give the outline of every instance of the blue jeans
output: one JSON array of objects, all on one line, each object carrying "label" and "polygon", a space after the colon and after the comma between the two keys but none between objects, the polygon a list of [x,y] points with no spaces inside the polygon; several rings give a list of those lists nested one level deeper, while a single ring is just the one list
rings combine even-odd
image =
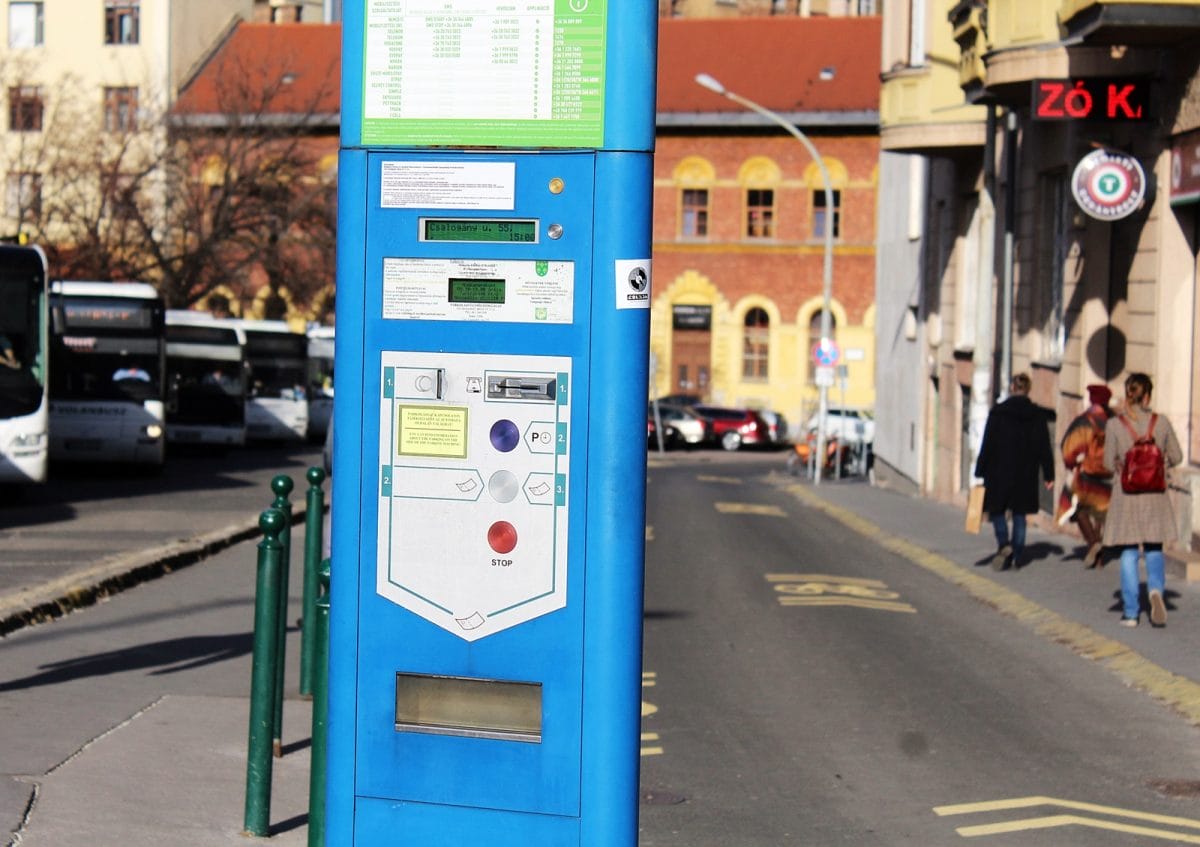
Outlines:
[{"label": "blue jeans", "polygon": [[989,514],[996,539],[998,548],[1003,547],[1011,543],[1014,555],[1020,553],[1025,545],[1026,535],[1026,514],[1012,513],[1012,531],[1010,540],[1008,523],[1004,512]]},{"label": "blue jeans", "polygon": [[[1138,567],[1139,550],[1137,545],[1120,547],[1121,589],[1124,617],[1136,619],[1140,611],[1139,595],[1140,583]],[[1148,591],[1164,592],[1165,588],[1165,563],[1161,544],[1147,543],[1143,545],[1146,566]]]}]

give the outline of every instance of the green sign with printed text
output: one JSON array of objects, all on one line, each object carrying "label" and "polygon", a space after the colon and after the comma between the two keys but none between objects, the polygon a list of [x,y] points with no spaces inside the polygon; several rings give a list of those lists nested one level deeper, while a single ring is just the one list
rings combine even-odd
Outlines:
[{"label": "green sign with printed text", "polygon": [[366,0],[365,25],[362,142],[369,146],[599,147],[603,144],[607,0],[399,0]]}]

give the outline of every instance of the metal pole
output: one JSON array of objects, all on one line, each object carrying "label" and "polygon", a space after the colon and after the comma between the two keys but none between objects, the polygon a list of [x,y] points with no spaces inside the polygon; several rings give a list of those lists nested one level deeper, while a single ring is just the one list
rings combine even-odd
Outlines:
[{"label": "metal pole", "polygon": [[[832,320],[831,311],[832,289],[833,227],[834,210],[832,185],[830,174],[817,149],[801,130],[778,114],[755,102],[727,89],[718,81],[707,74],[698,74],[695,78],[697,83],[765,117],[779,126],[803,144],[817,165],[823,180],[826,215],[824,230],[823,295],[820,327],[822,347],[831,341]],[[813,477],[814,484],[820,485],[823,458],[825,450],[826,430],[828,411],[828,386],[822,383],[819,388],[817,447],[818,459]]]},{"label": "metal pole", "polygon": [[282,568],[283,548],[279,537],[286,527],[286,515],[274,508],[269,508],[260,514],[259,525],[264,537],[258,546],[248,743],[246,787],[244,814],[244,830],[247,835],[266,837],[269,833],[270,805],[272,773],[272,751],[277,652],[278,624],[275,618],[278,612],[278,572]]},{"label": "metal pole", "polygon": [[314,601],[313,656],[313,698],[311,743],[308,843],[309,847],[325,847],[325,802],[327,758],[328,683],[330,592],[330,559],[326,558],[321,564],[318,576],[318,596]]},{"label": "metal pole", "polygon": [[317,575],[323,548],[324,493],[321,487],[325,479],[324,469],[311,466],[306,473],[309,488],[306,495],[305,536],[301,630],[301,641],[299,693],[303,696],[312,696],[312,683],[314,642],[312,621],[317,590]]},{"label": "metal pole", "polygon": [[273,478],[270,485],[276,496],[272,506],[280,511],[284,516],[286,523],[282,538],[282,565],[278,572],[277,619],[278,631],[276,677],[274,697],[273,751],[276,758],[282,757],[282,721],[285,681],[285,664],[290,560],[290,541],[292,522],[292,507],[287,498],[295,485],[287,475],[280,474]]}]

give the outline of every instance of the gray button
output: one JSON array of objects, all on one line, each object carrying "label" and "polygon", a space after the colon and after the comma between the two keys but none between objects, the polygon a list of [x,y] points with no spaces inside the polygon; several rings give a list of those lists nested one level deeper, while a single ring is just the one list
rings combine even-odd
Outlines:
[{"label": "gray button", "polygon": [[515,499],[520,490],[520,486],[517,477],[509,471],[500,470],[491,475],[488,482],[488,490],[493,499],[502,503],[508,503]]}]

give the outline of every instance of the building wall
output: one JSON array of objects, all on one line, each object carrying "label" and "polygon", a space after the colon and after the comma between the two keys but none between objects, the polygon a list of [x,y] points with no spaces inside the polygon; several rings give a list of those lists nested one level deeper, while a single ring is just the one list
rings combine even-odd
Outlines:
[{"label": "building wall", "polygon": [[[705,393],[715,403],[768,407],[784,413],[794,425],[814,409],[818,390],[811,382],[809,347],[816,340],[808,329],[822,308],[824,241],[813,233],[813,194],[824,192],[821,176],[802,145],[785,135],[675,135],[659,133],[655,158],[654,255],[655,299],[652,316],[652,347],[656,360],[658,394],[676,393],[672,307],[677,304],[712,306],[711,382]],[[868,409],[874,405],[874,280],[878,139],[871,135],[813,137],[829,169],[834,189],[841,192],[840,238],[835,242],[831,307],[846,369],[844,405]],[[748,310],[762,307],[770,318],[768,375],[761,380],[743,377],[744,324]],[[769,187],[775,194],[775,232],[772,238],[749,238],[744,235],[746,190]],[[686,188],[703,188],[710,193],[708,232],[704,238],[684,239],[681,235],[681,192]],[[830,392],[831,405],[843,405],[842,383],[838,381]]]},{"label": "building wall", "polygon": [[888,201],[879,205],[875,301],[877,305],[876,348],[879,360],[886,363],[888,378],[877,380],[875,411],[875,450],[877,479],[890,487],[915,490],[922,486],[925,455],[925,398],[930,377],[928,342],[924,317],[925,305],[922,298],[921,253],[924,243],[926,164],[924,157],[883,152],[880,160],[879,197]]}]

